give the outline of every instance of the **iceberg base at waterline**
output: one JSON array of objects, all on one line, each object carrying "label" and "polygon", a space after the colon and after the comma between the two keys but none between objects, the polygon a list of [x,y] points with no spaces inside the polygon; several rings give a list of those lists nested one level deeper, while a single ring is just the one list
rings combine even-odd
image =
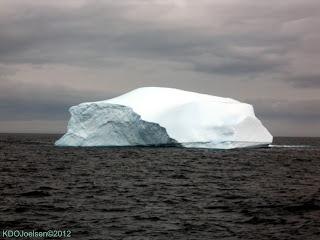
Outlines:
[{"label": "iceberg base at waterline", "polygon": [[68,124],[68,131],[54,145],[59,146],[152,146],[173,145],[190,148],[202,148],[225,149],[266,146],[272,142],[273,137],[256,116],[251,105],[229,98],[219,97],[169,88],[146,87],[137,89],[115,98],[102,101],[82,103],[69,109],[71,117]]}]

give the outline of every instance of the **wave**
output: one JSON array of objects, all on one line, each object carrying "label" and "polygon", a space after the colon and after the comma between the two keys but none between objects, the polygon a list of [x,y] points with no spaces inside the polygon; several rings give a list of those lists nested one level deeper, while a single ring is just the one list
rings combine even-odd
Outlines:
[{"label": "wave", "polygon": [[270,144],[269,147],[274,148],[308,148],[313,146],[307,145],[276,145]]}]

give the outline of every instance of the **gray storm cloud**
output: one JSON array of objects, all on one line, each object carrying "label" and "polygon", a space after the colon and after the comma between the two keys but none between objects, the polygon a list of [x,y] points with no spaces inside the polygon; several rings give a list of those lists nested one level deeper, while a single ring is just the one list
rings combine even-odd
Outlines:
[{"label": "gray storm cloud", "polygon": [[[166,86],[236,98],[256,105],[257,112],[270,128],[274,135],[320,135],[319,119],[316,113],[320,97],[320,70],[319,66],[320,52],[318,27],[320,23],[320,3],[316,0],[255,1],[251,0],[207,0],[193,1],[182,0],[144,1],[140,0],[106,1],[70,1],[66,2],[31,0],[22,1],[12,0],[2,0],[0,7],[0,131],[62,131],[67,117],[67,107],[79,102],[105,99],[140,86]],[[37,129],[40,121],[44,127]]]}]

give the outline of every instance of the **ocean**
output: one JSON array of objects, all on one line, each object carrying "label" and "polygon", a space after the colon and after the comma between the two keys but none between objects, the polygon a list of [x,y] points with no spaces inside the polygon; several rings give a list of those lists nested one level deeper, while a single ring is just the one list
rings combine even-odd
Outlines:
[{"label": "ocean", "polygon": [[93,148],[60,148],[52,145],[61,135],[37,134],[0,134],[0,230],[49,231],[47,230],[68,231],[69,235],[60,239],[112,239],[135,240],[154,239],[159,240],[218,239],[229,240],[293,239],[320,240],[320,138],[276,138],[270,148],[222,150],[151,147]]}]

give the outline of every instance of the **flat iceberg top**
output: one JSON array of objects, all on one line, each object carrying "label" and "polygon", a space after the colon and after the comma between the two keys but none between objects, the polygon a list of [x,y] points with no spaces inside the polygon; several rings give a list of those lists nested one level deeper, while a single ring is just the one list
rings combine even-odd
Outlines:
[{"label": "flat iceberg top", "polygon": [[[76,106],[71,107],[70,110],[73,118],[79,119],[79,116],[83,115],[84,109],[87,115],[89,108],[96,112],[99,108],[100,115],[110,111],[101,111],[101,109],[110,108],[110,105],[120,105],[132,109],[134,113],[141,117],[141,121],[154,123],[164,128],[169,138],[179,143],[183,146],[189,147],[225,148],[246,147],[251,146],[266,145],[272,142],[272,136],[268,131],[256,117],[252,106],[230,98],[226,98],[169,88],[151,87],[145,87],[136,89],[118,97],[103,101],[82,103]],[[77,132],[77,127],[75,124],[67,130],[73,133]],[[95,122],[91,120],[90,125],[91,132],[94,127]],[[82,145],[86,145],[86,141],[82,139]],[[91,105],[98,106],[98,108],[90,108]],[[87,130],[82,128],[81,133]],[[60,141],[60,146],[65,143]],[[108,127],[109,133],[112,128]],[[79,122],[79,126],[84,125]],[[95,126],[99,126],[98,121]],[[95,142],[100,141],[95,138]],[[73,138],[72,143],[76,142]],[[127,133],[121,132],[122,135]],[[142,126],[140,122],[138,126]],[[117,129],[118,132],[122,130]]]},{"label": "flat iceberg top", "polygon": [[[172,88],[154,87],[142,87],[129,92],[117,97],[107,100],[96,102],[95,103],[103,105],[104,104],[112,103],[131,107],[136,113],[144,115],[141,117],[146,120],[152,120],[165,111],[172,108],[183,105],[188,103],[201,101],[204,102],[236,103],[241,103],[238,101],[230,98],[226,98],[214,96],[181,90]],[[85,104],[91,104],[89,103],[82,103]]]}]

